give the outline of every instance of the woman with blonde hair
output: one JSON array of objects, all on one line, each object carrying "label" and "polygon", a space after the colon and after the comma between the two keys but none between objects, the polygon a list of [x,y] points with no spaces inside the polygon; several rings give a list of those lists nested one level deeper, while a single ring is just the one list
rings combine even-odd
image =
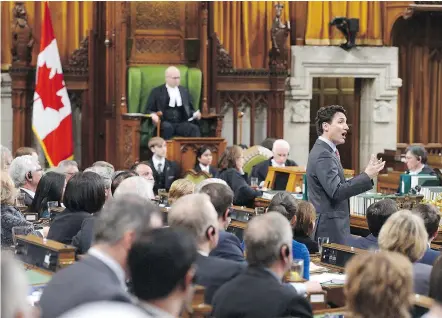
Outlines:
[{"label": "woman with blonde hair", "polygon": [[296,223],[293,230],[294,238],[297,242],[305,244],[310,254],[317,253],[319,252],[318,243],[314,241],[311,237],[315,226],[316,218],[316,211],[312,203],[308,202],[309,201],[300,200],[298,206],[296,214]]},{"label": "woman with blonde hair", "polygon": [[408,210],[400,210],[389,217],[381,229],[378,238],[379,247],[381,250],[397,252],[407,257],[413,264],[414,292],[418,294],[428,296],[429,291],[430,277],[432,266],[416,262],[422,258],[427,248],[428,235],[422,218]]},{"label": "woman with blonde hair", "polygon": [[236,205],[253,207],[255,197],[262,196],[262,192],[251,188],[248,183],[248,176],[243,170],[244,161],[243,150],[240,146],[234,145],[226,148],[219,161],[219,167],[220,169],[219,178],[225,181],[234,193],[233,205]]},{"label": "woman with blonde hair", "polygon": [[344,317],[357,318],[409,318],[410,316],[412,290],[412,266],[409,260],[404,256],[393,252],[379,251],[377,252],[369,252],[356,255],[346,264],[346,283],[344,287],[344,292],[346,300],[346,305],[348,312]]},{"label": "woman with blonde hair", "polygon": [[11,179],[7,172],[1,171],[0,177],[1,181],[1,247],[9,247],[13,244],[13,240],[12,227],[23,227],[26,235],[33,232],[34,228],[32,223],[27,221],[22,213],[14,207],[17,192]]},{"label": "woman with blonde hair", "polygon": [[172,205],[175,201],[184,196],[190,194],[194,193],[195,188],[195,184],[190,181],[186,179],[178,179],[173,182],[170,188],[168,196],[168,201],[169,205]]}]

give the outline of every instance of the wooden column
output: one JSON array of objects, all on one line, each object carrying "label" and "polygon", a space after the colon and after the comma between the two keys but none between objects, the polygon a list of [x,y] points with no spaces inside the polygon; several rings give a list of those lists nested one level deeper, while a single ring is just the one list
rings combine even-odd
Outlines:
[{"label": "wooden column", "polygon": [[200,31],[200,66],[202,73],[202,104],[201,102],[202,108],[202,114],[205,115],[209,113],[208,104],[208,97],[207,99],[208,93],[208,1],[202,1],[200,8],[200,16],[201,20]]}]

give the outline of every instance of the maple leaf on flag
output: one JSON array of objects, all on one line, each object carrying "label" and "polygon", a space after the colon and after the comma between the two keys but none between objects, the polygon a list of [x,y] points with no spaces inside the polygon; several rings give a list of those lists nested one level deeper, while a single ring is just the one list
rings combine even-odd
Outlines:
[{"label": "maple leaf on flag", "polygon": [[50,78],[51,69],[47,67],[46,63],[38,68],[38,76],[36,88],[37,93],[41,99],[42,103],[44,109],[49,107],[57,111],[64,107],[61,96],[57,95],[57,93],[60,89],[64,88],[64,81],[63,74],[58,74],[56,71],[54,77]]}]

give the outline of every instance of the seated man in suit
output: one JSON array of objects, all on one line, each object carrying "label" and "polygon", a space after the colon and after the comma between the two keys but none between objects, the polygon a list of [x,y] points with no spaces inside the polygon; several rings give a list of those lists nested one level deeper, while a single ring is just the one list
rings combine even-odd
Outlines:
[{"label": "seated man in suit", "polygon": [[154,88],[149,96],[147,104],[147,112],[151,114],[153,123],[157,126],[159,118],[156,113],[159,111],[162,112],[161,129],[161,135],[166,140],[170,139],[174,136],[189,137],[200,137],[200,132],[199,127],[190,121],[201,119],[201,115],[199,111],[195,111],[192,102],[191,97],[187,89],[179,85],[180,83],[180,72],[175,66],[171,66],[165,71],[166,84]]},{"label": "seated man in suit", "polygon": [[134,194],[130,194],[123,197],[109,200],[98,215],[94,229],[94,244],[89,250],[87,255],[79,261],[55,273],[44,289],[40,302],[42,318],[51,317],[58,317],[63,313],[73,308],[87,303],[99,301],[112,301],[131,302],[133,298],[127,293],[126,283],[128,270],[127,261],[127,255],[136,237],[152,228],[162,226],[162,221],[158,208],[147,199]]},{"label": "seated man in suit", "polygon": [[378,236],[381,229],[383,225],[392,214],[398,211],[397,205],[395,201],[391,199],[383,199],[372,204],[367,208],[366,213],[366,217],[370,234],[366,237],[357,237],[352,235],[348,236],[346,240],[345,245],[350,246],[361,249],[378,249]]},{"label": "seated man in suit", "polygon": [[194,264],[197,258],[197,249],[196,242],[193,236],[186,231],[168,227],[155,229],[135,242],[130,251],[128,257],[128,263],[133,283],[133,290],[135,295],[139,300],[139,306],[151,317],[180,317],[182,308],[186,305],[187,300],[192,299],[193,282],[195,275],[195,268]]},{"label": "seated man in suit", "polygon": [[193,235],[197,242],[198,253],[196,263],[197,267],[196,272],[196,284],[206,287],[205,294],[205,302],[210,304],[214,294],[222,285],[231,280],[243,271],[245,266],[237,262],[216,257],[209,256],[210,252],[217,246],[219,235],[218,220],[216,211],[207,195],[198,193],[200,194],[192,194],[179,198],[172,206],[168,216],[168,223],[171,228],[182,228],[186,229]]},{"label": "seated man in suit", "polygon": [[218,215],[219,237],[218,246],[210,252],[210,256],[218,257],[244,263],[245,262],[244,255],[239,238],[235,235],[226,231],[227,228],[230,222],[230,209],[233,203],[233,191],[226,185],[218,183],[213,183],[204,186],[200,191],[200,193],[204,193],[208,195]]},{"label": "seated man in suit", "polygon": [[425,226],[428,234],[428,246],[424,255],[418,262],[420,263],[427,264],[432,266],[436,259],[440,256],[440,252],[435,250],[431,249],[430,245],[433,240],[437,237],[439,227],[439,223],[441,218],[439,210],[433,205],[429,204],[417,204],[411,211],[421,216],[424,221]]},{"label": "seated man in suit", "polygon": [[141,161],[134,164],[130,169],[130,170],[134,172],[138,175],[147,179],[148,180],[154,180],[153,172],[151,167],[149,166],[149,162],[145,161]]},{"label": "seated man in suit", "polygon": [[435,173],[433,169],[426,164],[428,159],[427,152],[423,146],[416,145],[412,145],[408,147],[407,146],[405,158],[407,169],[406,173],[411,175],[426,174],[434,175]]},{"label": "seated man in suit", "polygon": [[252,318],[285,317],[312,317],[312,310],[310,305],[304,297],[298,294],[292,286],[283,284],[282,279],[285,273],[290,269],[293,258],[291,246],[292,242],[292,230],[289,222],[282,214],[275,212],[269,212],[265,214],[254,217],[249,223],[245,231],[246,258],[249,264],[247,270],[221,287],[215,295],[212,302],[213,309],[212,316],[219,318],[235,317]]},{"label": "seated man in suit", "polygon": [[[267,160],[256,165],[252,168],[251,177],[255,177],[258,178],[258,184],[262,185],[266,187],[263,183],[265,180],[268,172],[269,166],[277,167],[296,166],[298,165],[292,160],[288,159],[289,152],[290,150],[290,146],[288,142],[282,139],[279,139],[274,142],[272,147],[273,157]],[[288,174],[277,174],[273,190],[285,190],[287,184],[288,178]]]},{"label": "seated man in suit", "polygon": [[154,137],[149,140],[148,146],[153,154],[152,158],[148,162],[152,171],[155,182],[154,189],[154,193],[157,194],[159,189],[166,189],[168,192],[171,186],[171,185],[175,180],[179,178],[180,174],[180,170],[177,163],[166,159],[167,151],[167,147],[166,142],[163,138],[159,137]]},{"label": "seated man in suit", "polygon": [[9,174],[14,183],[16,187],[20,189],[20,193],[24,194],[24,203],[27,207],[31,205],[34,197],[37,186],[42,176],[42,169],[37,159],[30,155],[24,155],[15,158],[11,163],[9,170]]}]

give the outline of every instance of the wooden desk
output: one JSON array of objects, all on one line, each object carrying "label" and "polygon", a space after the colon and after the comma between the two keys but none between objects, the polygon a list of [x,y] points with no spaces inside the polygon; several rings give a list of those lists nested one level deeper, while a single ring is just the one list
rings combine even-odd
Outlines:
[{"label": "wooden desk", "polygon": [[289,192],[298,192],[302,191],[303,183],[303,177],[306,172],[304,168],[296,167],[274,167],[270,166],[264,183],[264,186],[269,189],[273,189],[277,174],[289,174],[289,176],[285,190]]}]

